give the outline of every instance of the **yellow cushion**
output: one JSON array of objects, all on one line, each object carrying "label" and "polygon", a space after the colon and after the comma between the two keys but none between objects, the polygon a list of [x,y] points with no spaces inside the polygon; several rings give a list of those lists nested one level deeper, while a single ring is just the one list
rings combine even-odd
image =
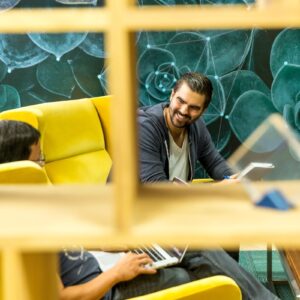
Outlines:
[{"label": "yellow cushion", "polygon": [[36,113],[39,123],[39,127],[42,137],[42,146],[48,163],[49,162],[70,157],[84,153],[92,152],[105,149],[105,143],[102,129],[97,112],[89,99],[81,99],[83,100],[64,101],[37,105],[31,108]]},{"label": "yellow cushion", "polygon": [[74,156],[66,159],[51,162],[46,164],[45,168],[50,180],[53,184],[66,183],[81,183],[79,184],[88,183],[105,183],[111,167],[111,160],[109,154],[104,150],[100,151],[97,151]]},{"label": "yellow cushion", "polygon": [[133,298],[130,300],[197,300],[240,300],[242,299],[240,290],[236,283],[230,278],[225,276],[214,276],[210,277],[174,287],[157,292],[138,297]]},{"label": "yellow cushion", "polygon": [[212,178],[199,178],[197,179],[193,179],[192,184],[205,183],[215,182],[214,181]]},{"label": "yellow cushion", "polygon": [[31,161],[20,161],[5,163],[0,164],[0,184],[31,184],[29,183],[36,184],[45,184],[49,183],[47,176],[43,168],[42,168],[37,164]]},{"label": "yellow cushion", "polygon": [[112,151],[111,144],[112,146],[111,139],[111,113],[112,101],[112,97],[113,96],[109,95],[107,96],[91,98],[91,100],[95,106],[99,115],[104,135],[106,143],[106,148],[110,155],[112,155]]},{"label": "yellow cushion", "polygon": [[37,116],[32,112],[29,111],[25,109],[24,110],[20,109],[13,109],[15,110],[10,110],[2,112],[1,112],[0,116],[0,120],[10,120],[21,121],[29,124],[35,128],[37,129],[39,128]]}]

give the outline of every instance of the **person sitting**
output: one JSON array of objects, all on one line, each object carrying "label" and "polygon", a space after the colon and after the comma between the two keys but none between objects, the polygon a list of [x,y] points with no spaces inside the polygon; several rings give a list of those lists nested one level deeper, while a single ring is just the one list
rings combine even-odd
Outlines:
[{"label": "person sitting", "polygon": [[[64,250],[59,253],[59,299],[64,300],[97,300],[101,299],[110,300],[121,300],[154,292],[174,286],[215,275],[224,275],[230,277],[239,285],[244,300],[274,300],[279,299],[267,289],[256,279],[244,269],[222,249],[214,251],[199,250],[195,251],[188,251],[180,264],[170,267],[156,270],[150,267],[152,261],[147,254],[136,254],[129,251],[109,270],[102,272],[96,259],[92,254],[83,249],[70,255],[70,251]],[[27,159],[39,163],[44,160],[40,146],[40,133],[30,125],[22,122],[2,120],[0,124],[0,151],[1,155],[0,162],[9,162]]]},{"label": "person sitting", "polygon": [[[189,72],[182,75],[175,83],[171,93],[169,101],[151,106],[141,107],[138,110],[139,140],[139,151],[140,181],[143,183],[169,181],[174,182],[179,181],[190,182],[194,179],[197,166],[197,162],[200,162],[204,169],[210,177],[224,184],[228,184],[236,181],[236,176],[215,147],[209,132],[202,117],[211,102],[213,91],[213,85],[209,78],[202,74],[193,72]],[[239,248],[234,251],[228,251],[226,252],[238,262],[239,258]]]},{"label": "person sitting", "polygon": [[0,163],[13,162],[13,161],[30,160],[38,163],[43,165],[44,161],[44,158],[41,151],[40,142],[40,132],[29,124],[23,122],[10,120],[0,120]]}]

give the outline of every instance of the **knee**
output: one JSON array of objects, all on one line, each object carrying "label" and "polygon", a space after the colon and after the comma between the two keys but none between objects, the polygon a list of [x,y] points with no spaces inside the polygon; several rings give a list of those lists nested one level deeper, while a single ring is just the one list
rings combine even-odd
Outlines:
[{"label": "knee", "polygon": [[187,283],[191,281],[191,279],[188,273],[185,269],[181,268],[173,268],[169,269],[172,270],[172,279],[171,279],[174,285],[178,285]]}]

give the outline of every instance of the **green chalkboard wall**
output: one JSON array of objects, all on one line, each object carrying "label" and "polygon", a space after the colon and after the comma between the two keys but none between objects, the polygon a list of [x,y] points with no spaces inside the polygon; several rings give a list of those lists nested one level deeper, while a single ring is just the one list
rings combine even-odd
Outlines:
[{"label": "green chalkboard wall", "polygon": [[[197,71],[207,74],[213,83],[214,91],[212,103],[205,113],[204,118],[216,145],[223,156],[228,157],[270,113],[279,112],[300,137],[300,29],[263,30],[256,28],[251,30],[176,31],[168,32],[138,32],[136,36],[137,56],[137,70],[139,86],[139,105],[151,105],[168,100],[172,87],[180,75],[187,71]],[[0,111],[38,103],[96,96],[108,94],[106,79],[107,66],[103,65],[108,54],[104,52],[104,39],[102,33],[83,33],[49,34],[28,33],[24,35],[0,34]],[[0,2],[0,15],[10,9],[21,7],[47,7],[102,6],[105,1],[89,0],[6,0]],[[137,5],[179,5],[183,4],[196,5],[217,4],[240,4],[249,5],[255,1],[238,0],[138,0]],[[205,176],[200,166],[197,175]]]}]

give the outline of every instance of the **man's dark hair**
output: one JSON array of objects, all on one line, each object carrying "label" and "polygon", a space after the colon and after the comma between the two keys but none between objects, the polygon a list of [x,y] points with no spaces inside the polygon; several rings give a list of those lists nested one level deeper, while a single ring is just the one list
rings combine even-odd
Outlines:
[{"label": "man's dark hair", "polygon": [[211,100],[213,89],[211,81],[205,76],[199,73],[189,72],[184,74],[177,80],[177,81],[173,89],[175,93],[179,89],[183,83],[186,83],[192,91],[202,95],[205,95],[205,104],[204,102],[205,107],[203,108],[207,108]]},{"label": "man's dark hair", "polygon": [[29,158],[31,151],[31,146],[39,141],[40,137],[39,131],[30,125],[26,123],[18,121],[8,120],[0,120],[0,163],[11,162],[13,161],[26,160]]}]

